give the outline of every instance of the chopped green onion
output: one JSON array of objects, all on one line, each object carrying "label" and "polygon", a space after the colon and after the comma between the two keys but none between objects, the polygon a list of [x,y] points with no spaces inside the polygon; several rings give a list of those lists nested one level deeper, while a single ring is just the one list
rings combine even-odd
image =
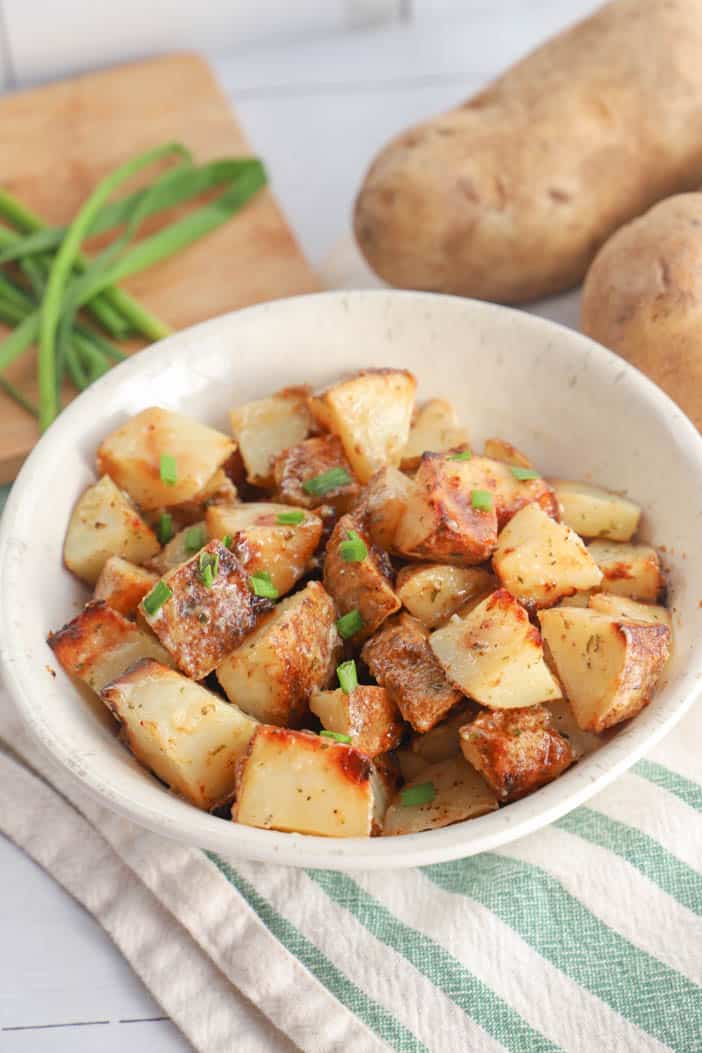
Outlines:
[{"label": "chopped green onion", "polygon": [[313,496],[322,496],[331,491],[347,485],[352,481],[351,477],[344,467],[334,467],[302,483],[302,489],[307,493]]},{"label": "chopped green onion", "polygon": [[164,581],[160,580],[148,594],[144,598],[142,602],[145,612],[149,615],[153,616],[172,595],[172,591],[168,585],[166,585]]},{"label": "chopped green onion", "polygon": [[200,554],[198,566],[200,579],[203,585],[207,588],[212,588],[219,573],[219,553],[202,550]]},{"label": "chopped green onion", "polygon": [[177,465],[175,456],[165,453],[160,455],[160,478],[163,483],[167,485],[172,486],[177,483]]},{"label": "chopped green onion", "polygon": [[225,547],[229,548],[232,544],[233,538],[231,534],[226,534],[222,539],[222,543]]},{"label": "chopped green onion", "polygon": [[273,600],[277,599],[279,594],[273,583],[269,573],[261,571],[250,576],[250,586],[255,595],[261,597]]},{"label": "chopped green onion", "polygon": [[347,531],[346,539],[339,544],[339,552],[342,558],[346,562],[361,562],[367,558],[368,554],[368,550],[366,544],[356,531]]},{"label": "chopped green onion", "polygon": [[329,738],[341,743],[349,744],[353,741],[350,736],[345,734],[327,730],[323,730],[319,733],[321,737]]},{"label": "chopped green onion", "polygon": [[357,609],[353,609],[339,618],[336,623],[336,627],[339,634],[344,640],[349,638],[362,629],[363,623],[360,613]]},{"label": "chopped green onion", "polygon": [[173,538],[174,534],[173,525],[173,518],[171,514],[167,513],[162,513],[159,518],[157,532],[159,540],[164,545]]},{"label": "chopped green onion", "polygon": [[427,804],[433,801],[436,795],[436,788],[432,782],[425,782],[411,787],[407,787],[400,791],[400,802],[402,806],[407,807]]},{"label": "chopped green onion", "polygon": [[348,695],[352,693],[358,685],[357,673],[355,661],[353,659],[342,663],[338,666],[336,670],[340,686],[343,692]]},{"label": "chopped green onion", "polygon": [[467,449],[450,455],[446,458],[450,461],[468,461],[472,459],[472,451],[469,449]]},{"label": "chopped green onion", "polygon": [[471,505],[474,509],[485,512],[488,512],[492,510],[492,494],[488,491],[476,489],[471,491]]},{"label": "chopped green onion", "polygon": [[200,550],[206,542],[205,528],[201,525],[196,525],[186,529],[185,540],[185,551],[190,554],[194,553]]},{"label": "chopped green onion", "polygon": [[511,473],[517,480],[526,481],[540,478],[539,473],[532,469],[519,466],[511,466]]},{"label": "chopped green onion", "polygon": [[299,525],[304,519],[305,515],[303,511],[299,510],[290,510],[292,511],[277,513],[276,520],[277,524],[284,525]]}]

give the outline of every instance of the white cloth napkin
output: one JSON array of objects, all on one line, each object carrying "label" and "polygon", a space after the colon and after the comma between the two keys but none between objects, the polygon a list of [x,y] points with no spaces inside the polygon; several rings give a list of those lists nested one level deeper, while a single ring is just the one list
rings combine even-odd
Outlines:
[{"label": "white cloth napkin", "polygon": [[[24,849],[97,918],[152,993],[199,1053],[286,1053],[295,1047],[311,1053],[455,1053],[661,1053],[702,1053],[702,706],[690,714],[653,754],[588,804],[531,837],[473,859],[403,872],[342,874],[247,863],[231,864],[148,833],[101,807],[26,734],[6,694],[0,692],[0,830]],[[331,256],[325,269],[329,286],[373,285],[349,238]],[[578,307],[573,295],[540,307],[539,312],[572,324]]]}]

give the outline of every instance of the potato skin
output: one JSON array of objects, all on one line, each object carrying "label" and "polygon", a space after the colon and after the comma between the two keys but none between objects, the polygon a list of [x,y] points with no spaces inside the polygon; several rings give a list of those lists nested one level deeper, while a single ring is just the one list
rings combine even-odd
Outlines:
[{"label": "potato skin", "polygon": [[589,269],[583,291],[581,307],[581,327],[584,332],[627,359],[654,380],[673,398],[698,426],[702,426],[702,349],[699,338],[702,317],[702,192],[672,196],[622,228],[603,246]]},{"label": "potato skin", "polygon": [[614,230],[664,196],[696,187],[702,180],[702,156],[695,131],[702,88],[702,0],[616,0],[537,49],[467,102],[400,135],[379,154],[367,174],[355,206],[355,231],[360,248],[375,271],[392,285],[445,292],[517,304],[568,289],[580,280],[598,248]]}]

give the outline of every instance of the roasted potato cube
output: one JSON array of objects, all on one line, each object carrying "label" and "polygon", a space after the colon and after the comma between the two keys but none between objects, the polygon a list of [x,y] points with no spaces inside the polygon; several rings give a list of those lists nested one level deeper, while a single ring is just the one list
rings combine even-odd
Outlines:
[{"label": "roasted potato cube", "polygon": [[430,646],[450,682],[471,698],[490,708],[503,709],[531,706],[547,700],[561,697],[561,691],[544,660],[541,637],[537,629],[531,625],[527,612],[507,590],[497,590],[462,618],[456,614],[445,627],[436,630],[430,637]]},{"label": "roasted potato cube", "polygon": [[83,681],[98,694],[105,684],[122,674],[126,669],[141,659],[150,658],[167,665],[172,664],[172,659],[154,636],[143,630],[101,601],[89,603],[78,616],[62,628],[49,636],[48,642],[65,672]]},{"label": "roasted potato cube", "polygon": [[461,473],[461,485],[469,492],[475,490],[489,492],[492,496],[498,524],[498,530],[502,529],[518,511],[533,502],[537,503],[548,515],[558,518],[558,505],[554,494],[549,484],[541,477],[523,479],[519,477],[520,468],[489,457],[474,456],[468,461],[463,463]]},{"label": "roasted potato cube", "polygon": [[[264,572],[268,574],[279,596],[289,592],[307,571],[319,543],[322,531],[322,522],[319,516],[308,510],[292,509],[289,505],[259,502],[253,502],[234,506],[216,505],[207,510],[207,524],[210,536],[223,538],[229,534],[234,540],[234,551],[249,574]],[[290,515],[297,512],[302,517],[300,522],[289,522]]]},{"label": "roasted potato cube", "polygon": [[103,601],[110,607],[127,616],[134,615],[141,600],[151,589],[158,579],[157,575],[118,556],[112,556],[105,563],[96,584],[93,598],[97,601]]},{"label": "roasted potato cube", "polygon": [[603,741],[602,737],[591,732],[583,731],[579,726],[570,703],[565,698],[543,704],[550,714],[552,724],[561,736],[568,741],[572,749],[576,760],[593,752],[601,746]]},{"label": "roasted potato cube", "polygon": [[641,508],[630,500],[587,483],[557,479],[550,481],[559,503],[562,521],[584,538],[605,538],[616,541],[629,541],[638,528],[641,514]]},{"label": "roasted potato cube", "polygon": [[[359,492],[359,487],[343,450],[340,440],[335,435],[325,435],[308,439],[283,451],[276,459],[272,468],[279,498],[286,503],[305,508],[313,508],[329,503],[340,513],[347,511],[354,502]],[[340,477],[335,480],[331,472],[335,473]]]},{"label": "roasted potato cube", "polygon": [[450,685],[429,646],[428,633],[417,619],[402,613],[383,626],[363,647],[362,658],[379,684],[384,687],[404,718],[416,731],[426,732],[436,725],[461,699],[461,694]]},{"label": "roasted potato cube", "polygon": [[217,677],[227,696],[246,712],[269,724],[299,726],[308,712],[308,700],[311,694],[326,687],[334,674],[340,649],[340,640],[335,626],[336,615],[332,600],[319,582],[310,582],[304,589],[281,601],[240,646],[223,660],[217,670]]},{"label": "roasted potato cube", "polygon": [[305,440],[313,430],[314,422],[307,405],[308,389],[302,387],[286,389],[270,397],[248,403],[231,411],[230,416],[232,433],[237,441],[249,482],[257,486],[271,486],[273,482],[273,462],[281,452]]},{"label": "roasted potato cube", "polygon": [[414,734],[408,744],[408,749],[415,755],[421,757],[425,765],[436,763],[447,759],[460,753],[459,729],[473,718],[478,711],[478,706],[474,702],[465,701],[450,712],[446,719],[424,734]]},{"label": "roasted potato cube", "polygon": [[483,456],[492,460],[504,463],[513,467],[527,468],[532,468],[533,466],[529,458],[516,447],[507,441],[500,438],[490,438],[485,441],[484,446]]},{"label": "roasted potato cube", "polygon": [[500,534],[493,558],[493,567],[504,587],[523,602],[539,607],[552,606],[563,596],[600,586],[602,574],[595,561],[577,534],[566,525],[553,520],[536,504],[531,504],[516,514]]},{"label": "roasted potato cube", "polygon": [[382,821],[381,803],[385,795],[382,787],[377,784],[370,759],[351,746],[330,741],[310,733],[263,725],[258,727],[250,743],[247,755],[241,765],[233,814],[234,821],[256,827],[330,837],[370,836]]},{"label": "roasted potato cube", "polygon": [[201,521],[190,524],[178,532],[166,544],[154,559],[150,560],[149,567],[162,575],[183,564],[208,543],[211,537],[205,521]]},{"label": "roasted potato cube", "polygon": [[126,742],[137,760],[153,772],[174,791],[202,810],[208,810],[230,798],[234,792],[236,781],[236,765],[245,752],[258,722],[200,685],[155,661],[143,660],[103,688],[101,697],[124,726]]},{"label": "roasted potato cube", "polygon": [[144,509],[155,509],[193,500],[208,484],[215,473],[232,454],[235,444],[230,438],[196,421],[169,410],[153,406],[134,416],[105,439],[98,449],[97,462],[100,474],[107,474]]},{"label": "roasted potato cube", "polygon": [[249,577],[233,553],[220,542],[214,539],[190,559],[167,573],[161,580],[170,592],[156,610],[150,610],[149,595],[141,601],[139,612],[173,657],[178,667],[192,679],[202,679],[212,671],[241,641],[254,627],[259,616],[271,608],[271,601],[255,595],[250,588]]},{"label": "roasted potato cube", "polygon": [[564,607],[587,607],[589,604],[589,600],[592,593],[591,591],[581,591],[579,590],[571,595],[563,597],[559,602],[558,605]]},{"label": "roasted potato cube", "polygon": [[[356,642],[371,636],[384,620],[401,608],[401,604],[392,587],[392,567],[385,553],[373,547],[370,536],[353,515],[346,515],[339,519],[328,542],[324,559],[323,578],[325,587],[334,600],[340,616],[356,609],[361,616],[362,628],[355,636]],[[348,547],[353,538],[365,548],[365,557],[359,560],[344,558],[349,554]]]},{"label": "roasted potato cube", "polygon": [[408,371],[388,369],[371,369],[362,371],[310,398],[309,405],[312,413],[321,425],[340,438],[347,457],[357,478],[363,483],[368,482],[374,472],[385,465],[399,465],[402,452],[408,440],[416,387],[416,378]]},{"label": "roasted potato cube", "polygon": [[658,555],[653,547],[643,544],[620,543],[601,540],[595,540],[588,545],[589,553],[603,573],[603,578],[599,585],[600,591],[630,598],[637,601],[655,603],[663,592],[665,584]]},{"label": "roasted potato cube", "polygon": [[576,758],[569,742],[551,726],[549,710],[541,706],[497,711],[484,711],[460,730],[460,744],[464,757],[482,776],[502,802],[513,801],[526,795],[558,777]]},{"label": "roasted potato cube", "polygon": [[467,432],[459,423],[455,409],[451,403],[442,399],[432,399],[416,410],[413,417],[408,440],[402,452],[401,465],[402,469],[413,469],[419,465],[423,453],[448,451],[453,448],[466,448],[468,443]]},{"label": "roasted potato cube", "polygon": [[98,482],[86,490],[79,499],[72,513],[64,544],[64,561],[69,570],[88,583],[94,586],[109,556],[118,555],[135,563],[145,562],[159,551],[159,544],[155,534],[141,517],[130,500],[115,484],[109,476],[104,476]]},{"label": "roasted potato cube", "polygon": [[495,577],[484,569],[471,567],[467,568],[437,563],[427,563],[401,568],[396,581],[396,592],[404,607],[428,629],[436,628],[445,622],[467,602],[473,598],[493,591],[497,586]]},{"label": "roasted potato cube", "polygon": [[409,749],[403,748],[395,751],[395,756],[397,760],[403,780],[410,783],[421,772],[425,770],[429,763],[419,754],[413,752]]},{"label": "roasted potato cube", "polygon": [[392,550],[398,525],[406,509],[412,486],[411,480],[394,466],[385,466],[375,473],[364,488],[353,512],[362,518],[374,543],[387,551]]},{"label": "roasted potato cube", "polygon": [[612,616],[616,619],[620,619],[667,625],[672,630],[671,612],[662,606],[641,603],[629,598],[608,593],[597,593],[589,597],[588,606],[592,609]]},{"label": "roasted potato cube", "polygon": [[348,695],[341,689],[316,692],[311,695],[309,704],[312,712],[318,717],[326,730],[350,736],[353,746],[372,758],[397,747],[402,739],[404,728],[395,705],[383,687],[359,685]]},{"label": "roasted potato cube", "polygon": [[541,612],[539,616],[543,634],[566,694],[580,727],[585,731],[599,732],[635,715],[649,702],[659,675],[669,656],[671,634],[668,625],[625,621],[591,609],[559,608]]},{"label": "roasted potato cube", "polygon": [[[384,837],[416,833],[427,830],[436,829],[476,817],[498,809],[497,797],[477,772],[459,754],[448,759],[423,768],[394,798],[387,809],[383,830]],[[422,803],[412,803],[412,791],[426,786],[429,799]]]},{"label": "roasted potato cube", "polygon": [[460,565],[482,563],[490,557],[497,541],[497,518],[494,506],[487,510],[473,507],[471,486],[467,473],[471,462],[452,460],[440,454],[423,454],[406,509],[395,534],[395,549],[404,556]]}]

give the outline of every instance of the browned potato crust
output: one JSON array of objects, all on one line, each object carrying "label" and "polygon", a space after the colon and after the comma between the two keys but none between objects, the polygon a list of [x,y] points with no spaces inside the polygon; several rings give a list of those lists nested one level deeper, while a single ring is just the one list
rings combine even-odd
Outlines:
[{"label": "browned potato crust", "polygon": [[[282,502],[306,508],[313,508],[326,504],[332,504],[340,514],[348,510],[359,493],[359,486],[353,475],[351,467],[338,437],[333,435],[325,435],[308,439],[283,451],[274,461],[273,472],[278,497]],[[342,468],[349,474],[350,482],[328,490],[322,495],[308,494],[302,486],[306,482],[334,468]]]},{"label": "browned potato crust", "polygon": [[515,800],[528,794],[556,778],[576,759],[571,746],[551,725],[549,712],[542,705],[525,708],[496,711],[485,711],[460,730],[461,749],[467,761],[475,767],[503,802]]},{"label": "browned potato crust", "polygon": [[134,615],[141,600],[157,581],[157,575],[118,556],[112,556],[104,565],[94,591],[94,599],[98,601],[102,600],[110,607],[127,616]]},{"label": "browned potato crust", "polygon": [[[271,607],[271,601],[257,596],[250,589],[248,576],[233,553],[217,540],[213,540],[191,559],[170,571],[162,580],[172,591],[172,596],[153,614],[149,614],[141,601],[139,612],[161,641],[184,673],[195,680],[204,678],[239,644],[245,635],[253,629],[259,616]],[[211,588],[203,582],[200,569],[200,558],[205,553],[219,558],[219,569]]]},{"label": "browned potato crust", "polygon": [[383,626],[363,647],[362,658],[377,681],[386,689],[405,720],[417,731],[424,732],[435,726],[461,698],[461,693],[450,685],[429,645],[427,632],[419,621],[409,615],[402,613]]},{"label": "browned potato crust", "polygon": [[350,736],[353,745],[371,758],[394,749],[400,744],[404,731],[396,706],[385,689],[378,686],[359,685],[348,695],[341,689],[313,693],[310,699],[310,709],[321,721],[325,729]]},{"label": "browned potato crust", "polygon": [[[553,294],[578,284],[599,246],[625,222],[668,194],[698,187],[702,181],[702,156],[696,131],[702,87],[702,3],[698,0],[616,0],[542,45],[465,103],[401,134],[382,151],[370,167],[355,204],[355,232],[360,247],[373,269],[392,285],[516,303]],[[629,271],[634,255],[628,252],[619,272]],[[687,389],[702,391],[699,381]]]},{"label": "browned potato crust", "polygon": [[[355,609],[359,611],[363,626],[353,639],[360,642],[373,634],[385,619],[400,609],[401,603],[392,588],[392,568],[385,553],[373,547],[371,539],[355,516],[347,515],[339,519],[328,542],[324,562],[323,581],[327,590],[333,598],[340,616]],[[366,544],[367,556],[361,561],[348,562],[343,557],[341,547],[353,532]]]}]

